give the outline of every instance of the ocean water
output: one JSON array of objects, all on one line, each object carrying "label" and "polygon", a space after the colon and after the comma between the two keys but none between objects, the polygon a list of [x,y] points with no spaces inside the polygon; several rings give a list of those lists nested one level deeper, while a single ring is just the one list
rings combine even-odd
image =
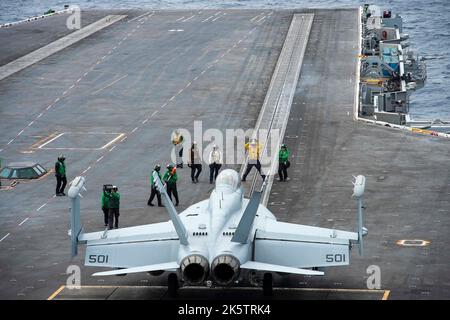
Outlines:
[{"label": "ocean water", "polygon": [[[445,119],[450,120],[450,13],[449,0],[373,0],[372,4],[376,4],[402,16],[404,23],[404,32],[410,35],[410,47],[416,49],[427,61],[428,78],[425,87],[412,94],[410,102],[410,113],[413,119]],[[12,22],[42,14],[50,8],[57,10],[62,10],[65,4],[77,5],[84,9],[94,8],[115,9],[123,8],[150,9],[191,9],[250,8],[254,9],[263,8],[268,9],[311,8],[353,7],[369,2],[357,0],[240,0],[229,1],[209,0],[157,0],[153,1],[137,0],[85,0],[71,1],[49,0],[0,0],[0,23]]]}]

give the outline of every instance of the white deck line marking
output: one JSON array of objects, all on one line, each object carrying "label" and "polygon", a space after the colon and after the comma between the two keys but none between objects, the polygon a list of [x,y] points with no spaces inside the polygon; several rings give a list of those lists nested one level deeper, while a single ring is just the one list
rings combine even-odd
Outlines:
[{"label": "white deck line marking", "polygon": [[1,239],[0,238],[0,242],[1,242],[5,239],[11,234],[9,233],[7,234]]},{"label": "white deck line marking", "polygon": [[35,122],[33,121],[31,121],[27,126],[29,127],[30,126]]},{"label": "white deck line marking", "polygon": [[267,16],[263,16],[263,17],[257,20],[256,22],[258,23],[265,19],[266,17]]},{"label": "white deck line marking", "polygon": [[128,21],[129,22],[127,23],[132,22],[149,14],[151,12],[147,12],[145,13],[140,15]]},{"label": "white deck line marking", "polygon": [[15,139],[11,139],[7,144],[7,145],[11,144],[14,140]]},{"label": "white deck line marking", "polygon": [[221,16],[218,16],[212,20],[211,21],[213,22],[221,18]]},{"label": "white deck line marking", "polygon": [[52,106],[53,105],[48,105],[50,106],[47,106],[46,110],[49,110]]},{"label": "white deck line marking", "polygon": [[252,22],[259,17],[265,13],[259,13],[259,14],[251,19],[249,20],[252,21]]},{"label": "white deck line marking", "polygon": [[137,130],[138,130],[139,127],[136,127],[130,132],[133,133]]},{"label": "white deck line marking", "polygon": [[0,67],[0,80],[5,78],[38,62],[55,53],[60,51],[69,46],[110,25],[126,17],[126,15],[109,15],[83,28],[73,32],[68,35],[61,38],[28,54],[17,59],[5,65]]},{"label": "white deck line marking", "polygon": [[183,15],[182,17],[176,20],[176,22],[177,22],[184,19],[185,17]]},{"label": "white deck line marking", "polygon": [[50,140],[43,144],[38,147],[40,149],[46,145],[50,143],[60,137],[65,134],[64,132],[56,136]]},{"label": "white deck line marking", "polygon": [[166,107],[168,103],[163,104],[160,108],[161,108],[161,109],[165,107],[165,105]]},{"label": "white deck line marking", "polygon": [[141,123],[144,124],[150,119],[146,118],[148,119],[146,119]]},{"label": "white deck line marking", "polygon": [[[60,101],[60,97],[59,97],[55,99],[54,102],[54,103],[58,103],[56,102]],[[65,94],[64,92],[63,94]],[[65,90],[65,92],[66,92],[66,91]]]},{"label": "white deck line marking", "polygon": [[109,146],[114,143],[125,135],[124,133],[120,133],[117,137],[112,140],[100,148],[100,149],[104,149],[108,147]]},{"label": "white deck line marking", "polygon": [[191,80],[186,86],[185,88],[189,87],[192,83]]},{"label": "white deck line marking", "polygon": [[38,118],[40,118],[43,114],[44,113],[40,113],[37,117]]},{"label": "white deck line marking", "polygon": [[[66,95],[68,91],[69,90],[67,90],[63,92],[62,95]],[[99,62],[98,61],[98,63],[99,63]]]},{"label": "white deck line marking", "polygon": [[101,161],[104,157],[104,155],[100,157],[95,161],[97,162]]},{"label": "white deck line marking", "polygon": [[198,76],[197,76],[193,78],[193,82],[194,81],[198,80]]},{"label": "white deck line marking", "polygon": [[83,174],[87,172],[87,171],[91,169],[91,166],[90,166],[81,173]]},{"label": "white deck line marking", "polygon": [[45,205],[46,207],[47,203],[45,203],[39,207],[36,211],[40,211],[40,209],[42,209]]},{"label": "white deck line marking", "polygon": [[24,132],[24,129],[23,129],[16,135],[19,136]]},{"label": "white deck line marking", "polygon": [[125,141],[128,137],[129,136],[125,136],[122,140],[119,141],[121,142]]},{"label": "white deck line marking", "polygon": [[152,117],[158,113],[158,111],[154,111],[151,116]]},{"label": "white deck line marking", "polygon": [[24,219],[19,225],[20,226],[26,222],[30,217],[28,217]]},{"label": "white deck line marking", "polygon": [[220,14],[222,12],[220,11],[214,14],[214,16],[216,16]]},{"label": "white deck line marking", "polygon": [[124,78],[128,76],[128,74],[125,75],[117,79],[111,83],[104,87],[92,93],[92,95],[94,95],[103,90],[113,85]]},{"label": "white deck line marking", "polygon": [[202,23],[206,22],[215,16],[213,15],[207,18],[200,22],[202,22]]},{"label": "white deck line marking", "polygon": [[69,90],[73,89],[75,86],[73,83],[69,88]]},{"label": "white deck line marking", "polygon": [[110,152],[116,148],[116,146],[114,146],[108,151]]},{"label": "white deck line marking", "polygon": [[168,100],[171,101],[175,99],[175,96],[173,96]]},{"label": "white deck line marking", "polygon": [[79,83],[82,79],[83,78],[80,78],[75,82]]},{"label": "white deck line marking", "polygon": [[195,17],[195,15],[192,15],[192,16],[182,21],[182,22],[186,22]]},{"label": "white deck line marking", "polygon": [[184,89],[180,89],[177,94],[178,95],[182,93]]},{"label": "white deck line marking", "polygon": [[90,72],[85,72],[83,75],[83,77],[88,76],[86,75]]}]

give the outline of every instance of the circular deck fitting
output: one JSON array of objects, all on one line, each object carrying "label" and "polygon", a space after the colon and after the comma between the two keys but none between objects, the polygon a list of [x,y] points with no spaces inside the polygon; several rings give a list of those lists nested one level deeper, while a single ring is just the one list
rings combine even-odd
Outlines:
[{"label": "circular deck fitting", "polygon": [[269,203],[271,205],[284,205],[287,203],[280,201],[274,201]]},{"label": "circular deck fitting", "polygon": [[413,239],[415,240],[399,240],[395,243],[400,246],[413,247],[421,247],[428,246],[430,243],[430,241],[417,239]]}]

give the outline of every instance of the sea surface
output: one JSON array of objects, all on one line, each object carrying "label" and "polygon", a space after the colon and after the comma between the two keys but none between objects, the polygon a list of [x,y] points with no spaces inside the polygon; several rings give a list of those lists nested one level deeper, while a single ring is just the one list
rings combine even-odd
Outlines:
[{"label": "sea surface", "polygon": [[[404,32],[410,35],[410,48],[417,49],[421,56],[426,58],[428,77],[425,87],[412,94],[410,101],[410,114],[413,119],[435,119],[450,120],[450,0],[375,0],[370,4],[375,4],[399,14],[403,17],[404,27]],[[239,0],[232,1],[204,0],[157,0],[153,1],[135,0],[86,0],[70,1],[48,0],[0,0],[0,24],[17,21],[30,17],[43,14],[49,9],[59,10],[63,9],[65,4],[80,6],[82,10],[91,8],[102,9],[119,9],[123,8],[148,9],[210,9],[247,8],[256,9],[261,8],[270,9],[354,7],[370,2],[354,0],[285,0]]]}]

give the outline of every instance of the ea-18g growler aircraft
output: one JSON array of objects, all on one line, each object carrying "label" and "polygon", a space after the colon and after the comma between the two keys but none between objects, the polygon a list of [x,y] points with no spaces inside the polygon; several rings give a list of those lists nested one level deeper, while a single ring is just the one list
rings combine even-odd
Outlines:
[{"label": "ea-18g growler aircraft", "polygon": [[175,295],[180,284],[198,286],[203,285],[230,286],[257,272],[263,272],[263,293],[269,296],[272,292],[272,273],[285,273],[305,275],[323,275],[322,267],[348,265],[350,260],[350,250],[353,243],[358,243],[362,255],[362,237],[368,232],[362,225],[362,197],[364,192],[365,176],[356,177],[354,183],[354,197],[358,199],[359,223],[357,232],[352,232],[301,225],[277,221],[274,215],[260,203],[262,191],[254,191],[250,199],[245,199],[243,190],[240,185],[240,176],[235,170],[227,169],[220,173],[209,199],[194,204],[178,215],[162,183],[155,173],[154,178],[172,221],[91,233],[83,233],[80,219],[79,200],[79,192],[84,183],[84,177],[76,177],[69,191],[69,196],[72,200],[70,233],[72,242],[72,255],[77,255],[77,244],[82,243],[87,244],[85,265],[90,266],[115,268],[113,270],[92,274],[96,276],[119,275],[142,272],[159,275],[168,270],[168,287],[170,295]]}]

